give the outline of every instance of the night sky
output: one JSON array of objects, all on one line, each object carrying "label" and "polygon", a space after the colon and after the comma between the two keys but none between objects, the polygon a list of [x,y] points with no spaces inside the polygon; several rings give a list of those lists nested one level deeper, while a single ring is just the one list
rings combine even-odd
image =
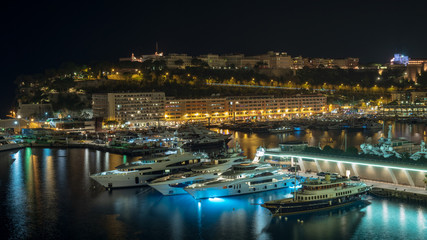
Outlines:
[{"label": "night sky", "polygon": [[270,1],[231,1],[227,2],[213,1],[176,1],[172,2],[158,1],[116,1],[112,2],[100,1],[91,2],[63,1],[41,2],[11,1],[1,7],[2,65],[6,70],[0,79],[5,86],[2,90],[2,105],[8,108],[13,97],[13,80],[20,74],[43,72],[47,68],[58,67],[61,63],[70,61],[81,64],[99,60],[115,61],[120,57],[128,57],[133,51],[136,55],[154,53],[156,40],[160,50],[166,53],[186,53],[193,55],[212,53],[243,53],[247,55],[260,54],[270,50],[277,51],[284,51],[293,56],[336,58],[359,57],[362,63],[377,62],[383,63],[389,60],[395,52],[404,53],[413,58],[427,58],[427,5],[421,1],[396,1],[392,0],[350,1],[333,2],[329,1],[281,1],[277,3]]}]

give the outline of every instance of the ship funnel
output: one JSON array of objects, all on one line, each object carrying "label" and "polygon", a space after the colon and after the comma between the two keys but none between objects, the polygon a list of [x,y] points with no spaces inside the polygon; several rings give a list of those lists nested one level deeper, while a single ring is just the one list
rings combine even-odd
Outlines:
[{"label": "ship funnel", "polygon": [[331,178],[330,174],[327,174],[325,175],[325,179],[328,183],[331,179]]}]

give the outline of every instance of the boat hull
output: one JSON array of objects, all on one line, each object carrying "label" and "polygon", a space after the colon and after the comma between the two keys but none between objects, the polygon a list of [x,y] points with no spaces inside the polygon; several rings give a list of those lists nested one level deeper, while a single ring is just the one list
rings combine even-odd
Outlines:
[{"label": "boat hull", "polygon": [[91,178],[106,188],[121,188],[130,187],[147,186],[147,182],[152,179],[163,176],[162,174],[148,175],[141,175],[137,172],[133,173],[129,173],[120,175],[116,174],[96,176],[93,176],[92,174]]},{"label": "boat hull", "polygon": [[266,203],[262,205],[265,209],[266,208],[275,216],[276,216],[303,214],[318,211],[327,210],[347,206],[357,202],[362,201],[362,194],[352,195],[354,196],[336,198],[310,202],[295,202],[286,204],[282,204]]}]

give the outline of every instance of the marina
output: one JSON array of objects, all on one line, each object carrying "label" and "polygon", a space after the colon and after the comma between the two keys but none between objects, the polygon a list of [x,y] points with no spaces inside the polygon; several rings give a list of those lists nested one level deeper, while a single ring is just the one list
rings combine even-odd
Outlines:
[{"label": "marina", "polygon": [[[293,199],[293,188],[291,187],[225,197],[209,197],[197,199],[186,193],[167,196],[148,186],[139,186],[131,188],[122,188],[106,191],[104,186],[91,179],[90,174],[110,171],[119,166],[132,166],[131,163],[141,161],[140,156],[127,156],[86,148],[33,148],[28,147],[12,152],[1,152],[3,161],[0,176],[1,201],[6,203],[0,208],[7,214],[3,221],[11,221],[12,225],[3,224],[2,231],[14,236],[23,236],[31,238],[38,235],[57,236],[68,234],[81,238],[87,238],[113,236],[117,238],[151,238],[155,237],[185,239],[196,234],[199,238],[208,239],[235,236],[235,231],[239,231],[239,237],[230,239],[252,238],[273,239],[283,235],[286,229],[288,235],[322,240],[326,236],[331,239],[356,239],[365,238],[371,234],[381,234],[387,236],[392,229],[400,229],[403,234],[411,234],[416,239],[421,239],[426,234],[427,214],[424,197],[425,189],[420,186],[402,185],[398,174],[398,183],[371,180],[358,169],[361,180],[373,189],[385,193],[364,195],[363,200],[347,205],[300,215],[290,215],[286,217],[275,217],[261,204],[282,199]],[[267,150],[277,148],[279,143],[298,140],[302,141],[317,135],[316,131],[306,130],[301,134],[290,135],[232,133],[235,140],[240,143],[244,154],[251,160],[260,158],[255,154],[263,144]],[[316,165],[309,161],[304,161],[304,168],[298,171],[298,178],[318,178]],[[42,209],[53,224],[51,229],[46,230],[38,226],[38,222],[30,222],[32,218],[40,217],[34,209]],[[348,134],[348,145],[361,144],[367,140],[358,137],[358,132]],[[321,171],[341,174],[338,168],[320,163]],[[393,125],[393,135],[405,135],[405,132],[399,132],[399,125]],[[335,229],[333,223],[345,221],[342,231]],[[293,181],[292,172],[285,167],[283,176],[290,175],[289,179]],[[327,135],[336,141],[345,140],[328,132]],[[313,145],[323,141],[323,137],[314,137]],[[377,133],[364,132],[375,140]],[[383,226],[383,229],[373,229],[371,224]],[[419,142],[418,135],[414,135],[411,140]],[[232,230],[227,226],[232,225],[241,230]],[[342,142],[331,142],[339,147]],[[182,187],[190,186],[185,180]],[[402,179],[408,178],[403,172]],[[211,228],[218,230],[212,234]],[[373,212],[382,212],[375,216]],[[80,224],[71,224],[78,220]],[[317,232],[324,235],[312,235]],[[230,188],[234,191],[243,190]],[[156,221],[156,226],[150,223]],[[296,164],[298,159],[294,155]],[[94,226],[89,228],[84,225]]]}]

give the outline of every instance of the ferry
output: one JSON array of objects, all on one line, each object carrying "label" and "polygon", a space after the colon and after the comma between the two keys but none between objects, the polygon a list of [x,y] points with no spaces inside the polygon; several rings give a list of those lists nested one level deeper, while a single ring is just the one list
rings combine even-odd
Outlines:
[{"label": "ferry", "polygon": [[326,175],[324,179],[309,179],[302,183],[302,188],[295,192],[293,198],[289,198],[278,200],[269,201],[261,205],[267,209],[275,216],[298,214],[329,209],[349,205],[361,200],[363,195],[370,191],[371,187],[362,182],[351,181],[345,178],[331,179],[330,175]]},{"label": "ferry", "polygon": [[188,171],[192,168],[199,165],[203,162],[207,162],[208,156],[203,153],[198,153],[184,152],[181,148],[178,153],[173,155],[165,156],[147,160],[143,160],[124,164],[117,166],[115,170],[108,171],[94,174],[89,176],[94,180],[103,186],[108,189],[114,188],[147,186],[148,181],[160,177],[167,175],[184,171]]}]

